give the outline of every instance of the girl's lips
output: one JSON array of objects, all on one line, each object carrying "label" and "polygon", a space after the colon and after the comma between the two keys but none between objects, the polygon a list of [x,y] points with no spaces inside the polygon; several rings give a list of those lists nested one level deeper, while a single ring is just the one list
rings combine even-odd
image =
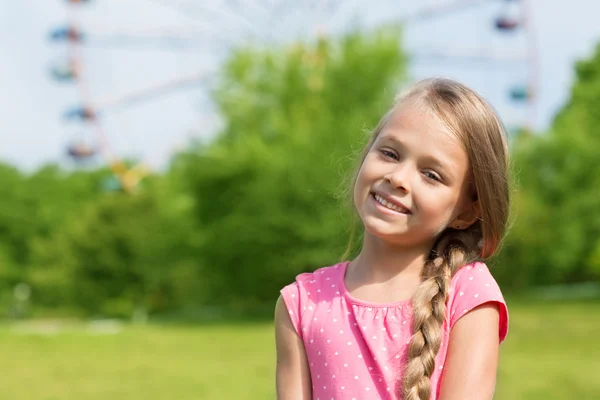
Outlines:
[{"label": "girl's lips", "polygon": [[[388,202],[394,205],[394,209],[390,208],[379,201],[376,196],[382,199],[382,197],[375,193],[371,193],[370,199],[374,202],[376,208],[388,214],[397,215],[407,215],[411,214],[409,210],[402,206],[398,206],[396,203]],[[383,200],[387,202],[384,198]]]},{"label": "girl's lips", "polygon": [[[399,201],[388,196],[387,195],[375,192],[371,192],[371,197],[379,204],[383,207],[387,208],[393,211],[403,214],[412,214],[410,210]],[[389,208],[388,205],[392,205],[392,208]]]}]

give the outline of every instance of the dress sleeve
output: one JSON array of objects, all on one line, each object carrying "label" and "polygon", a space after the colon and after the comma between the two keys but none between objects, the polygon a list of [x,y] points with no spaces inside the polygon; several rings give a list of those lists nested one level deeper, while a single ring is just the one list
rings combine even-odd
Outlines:
[{"label": "dress sleeve", "polygon": [[305,273],[297,276],[296,281],[286,286],[280,290],[281,296],[285,304],[292,323],[296,331],[300,338],[303,338],[302,329],[302,314],[305,309],[306,295],[302,282],[310,275]]},{"label": "dress sleeve", "polygon": [[500,312],[499,333],[499,339],[500,343],[506,338],[508,331],[508,312],[505,300],[497,283],[490,272],[486,264],[480,262],[476,262],[460,269],[452,279],[449,297],[448,309],[450,314],[449,325],[451,329],[458,320],[464,315],[476,307],[486,303],[496,303]]}]

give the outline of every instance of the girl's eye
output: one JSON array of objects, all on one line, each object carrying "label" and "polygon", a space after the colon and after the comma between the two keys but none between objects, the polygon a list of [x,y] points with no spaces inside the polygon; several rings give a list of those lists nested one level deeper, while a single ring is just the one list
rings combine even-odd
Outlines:
[{"label": "girl's eye", "polygon": [[383,155],[389,158],[396,160],[398,159],[398,156],[392,151],[384,149],[383,149],[381,150],[380,150]]},{"label": "girl's eye", "polygon": [[440,182],[441,180],[441,178],[436,173],[429,171],[425,171],[424,174],[427,178],[427,179]]}]

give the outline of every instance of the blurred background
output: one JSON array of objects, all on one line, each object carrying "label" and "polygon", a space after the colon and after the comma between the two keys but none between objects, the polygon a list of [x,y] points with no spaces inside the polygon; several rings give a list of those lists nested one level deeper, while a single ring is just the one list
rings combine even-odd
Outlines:
[{"label": "blurred background", "polygon": [[274,399],[275,358],[272,313],[278,291],[298,274],[338,262],[348,244],[351,212],[345,191],[363,143],[398,91],[414,80],[434,75],[455,78],[478,90],[497,108],[507,127],[512,154],[513,222],[501,253],[489,263],[507,298],[511,317],[510,333],[502,348],[496,399],[600,399],[600,381],[589,378],[600,368],[600,169],[600,3],[590,0],[295,0],[0,0],[0,357],[5,368],[0,383],[0,395],[16,400],[177,399]]}]

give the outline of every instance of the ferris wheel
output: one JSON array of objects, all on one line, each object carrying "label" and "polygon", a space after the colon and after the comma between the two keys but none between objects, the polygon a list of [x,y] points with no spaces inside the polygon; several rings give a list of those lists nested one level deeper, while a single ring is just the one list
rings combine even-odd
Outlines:
[{"label": "ferris wheel", "polygon": [[[410,62],[409,71],[413,79],[433,75],[442,75],[460,78],[492,100],[508,122],[509,127],[532,129],[534,124],[539,71],[536,41],[529,0],[425,0],[418,2],[401,2],[394,0],[64,0],[69,17],[66,23],[55,28],[49,35],[60,53],[51,68],[52,77],[58,82],[75,84],[76,104],[63,113],[68,136],[65,140],[67,156],[77,164],[105,162],[114,177],[106,185],[107,190],[133,191],[149,170],[152,163],[146,160],[151,139],[161,136],[160,152],[166,157],[187,139],[185,132],[195,125],[200,136],[212,135],[219,125],[218,114],[211,105],[210,95],[211,83],[231,50],[249,44],[266,46],[318,37],[342,35],[356,25],[369,28],[385,24],[402,25]],[[188,116],[189,127],[177,126],[178,111]],[[150,133],[154,128],[163,130],[163,134]],[[199,121],[190,120],[189,115],[199,115]]]}]

